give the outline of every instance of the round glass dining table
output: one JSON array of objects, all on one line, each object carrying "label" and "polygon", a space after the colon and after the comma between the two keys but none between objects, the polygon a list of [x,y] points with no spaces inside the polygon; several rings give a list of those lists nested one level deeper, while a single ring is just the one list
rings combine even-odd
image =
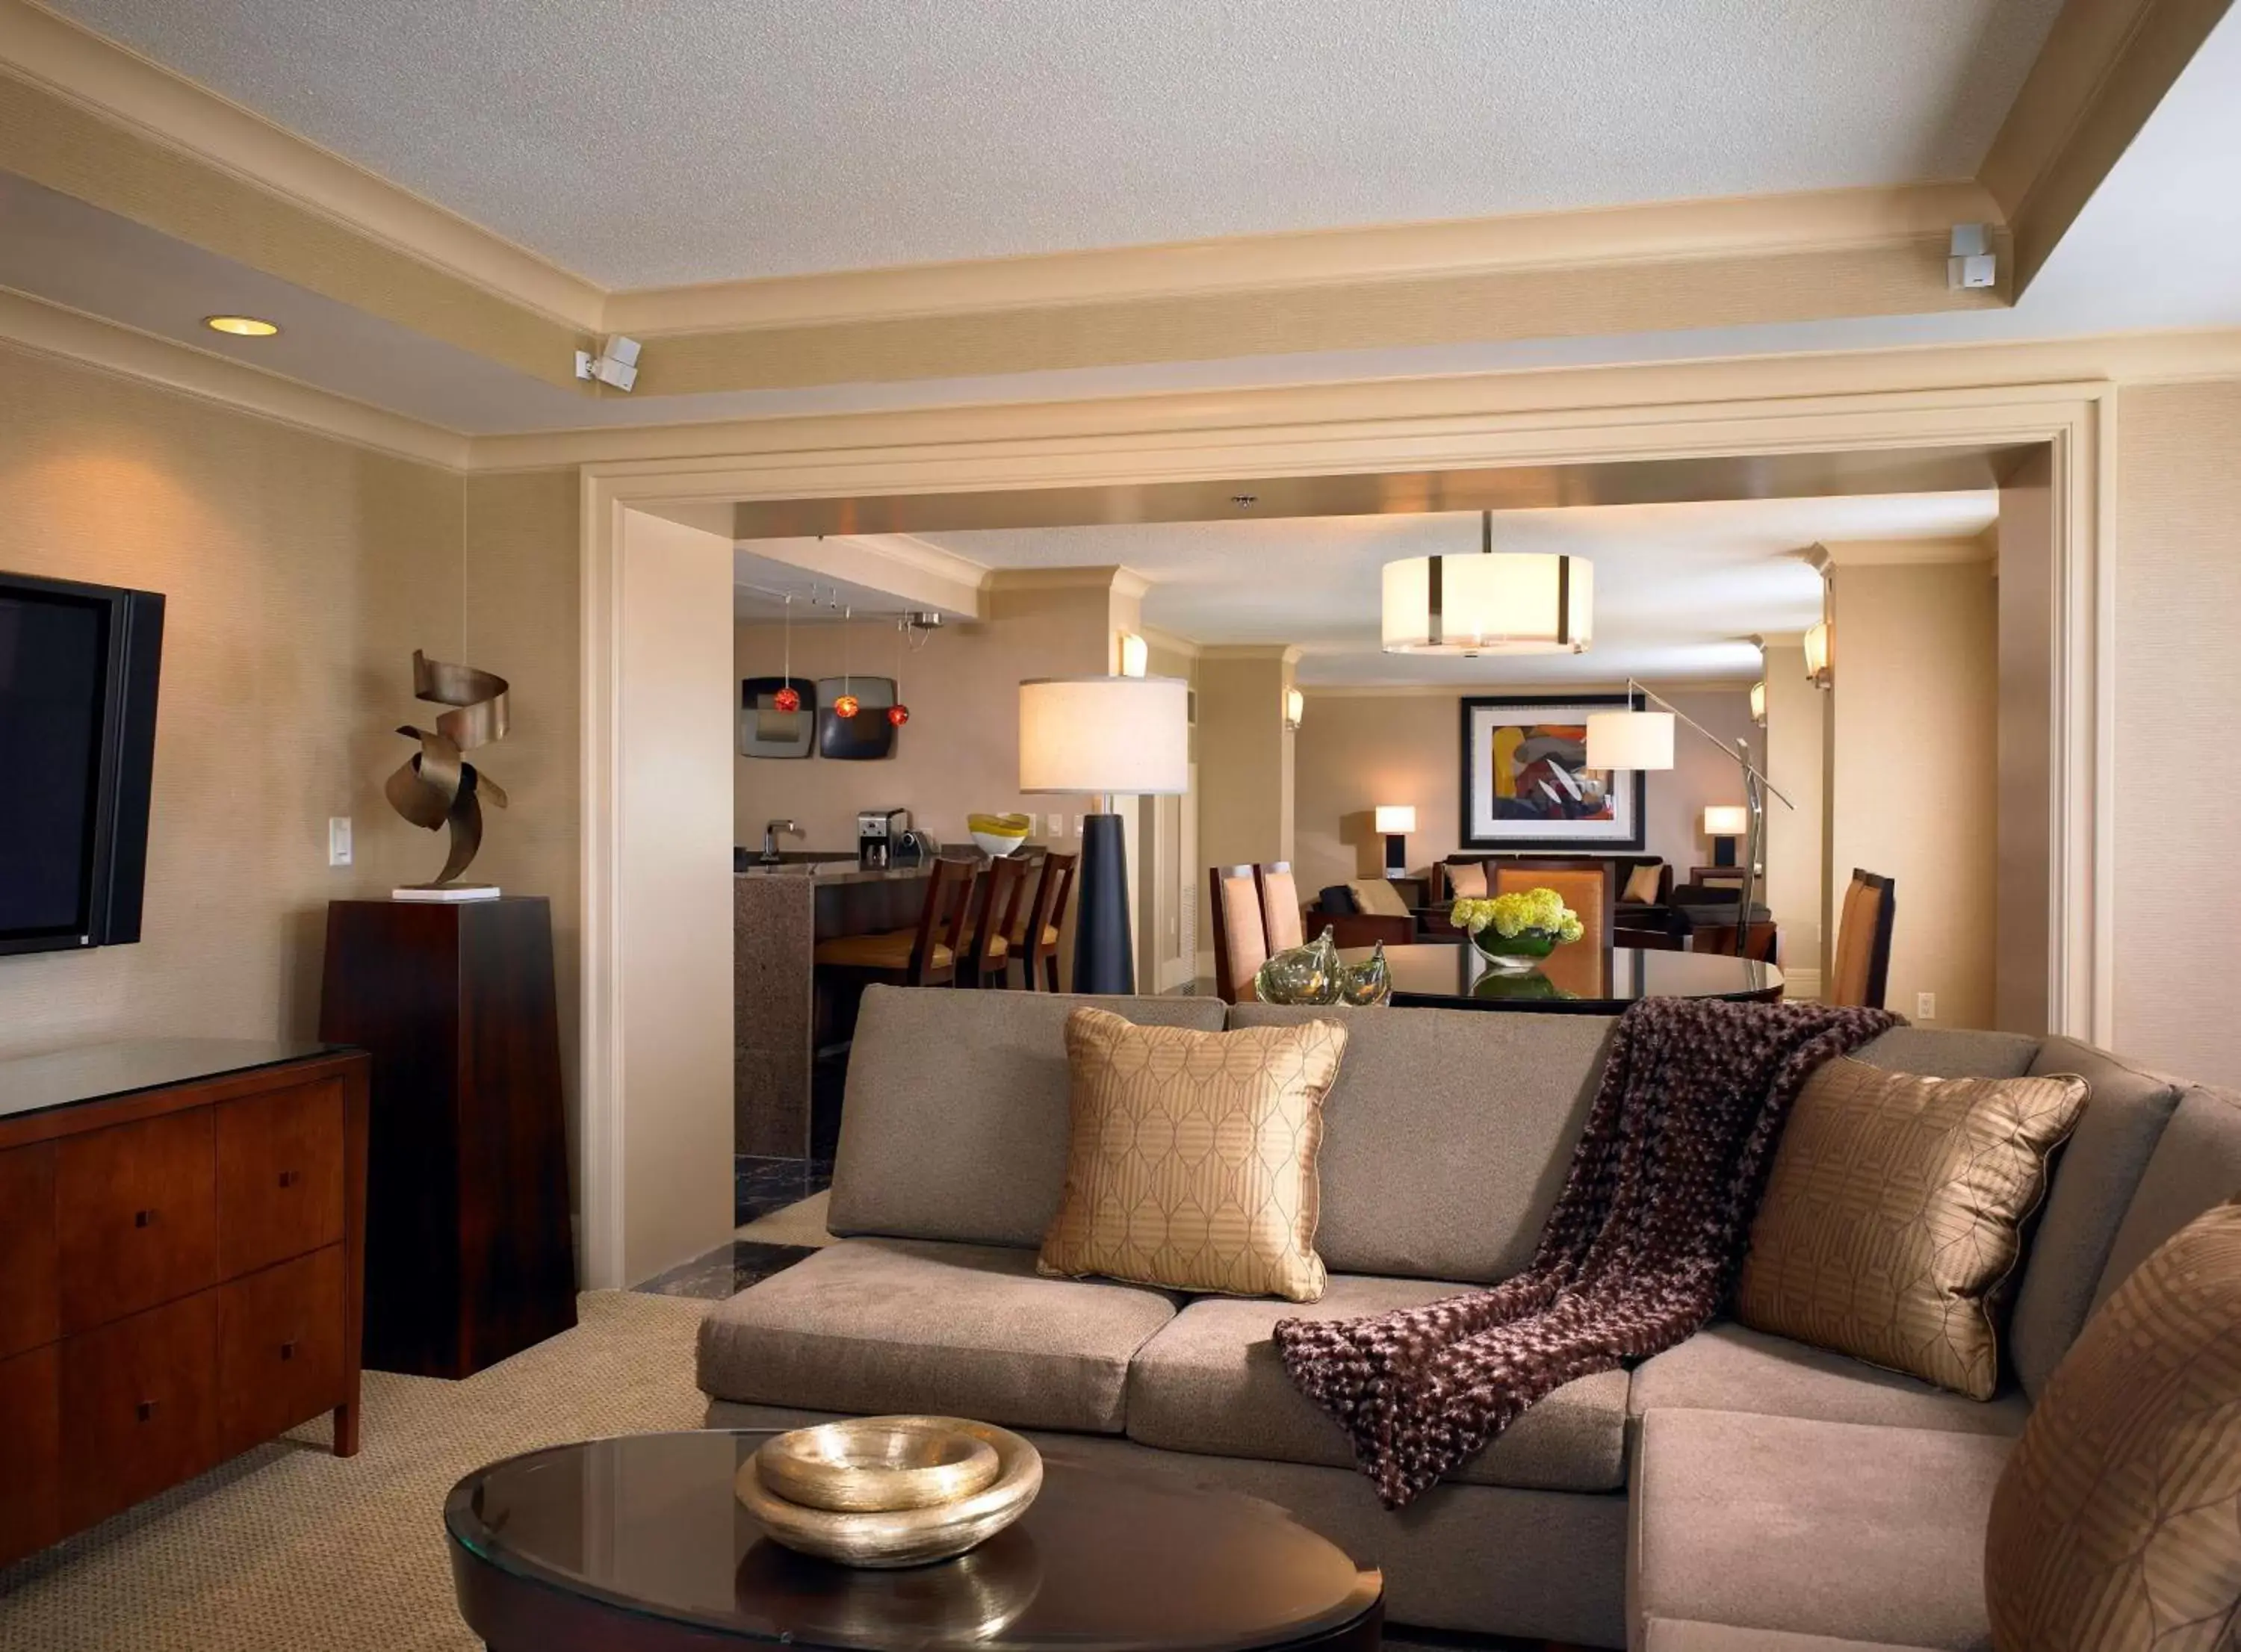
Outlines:
[{"label": "round glass dining table", "polygon": [[[1643,999],[1661,996],[1774,1002],[1783,996],[1783,976],[1774,964],[1723,954],[1616,946],[1595,948],[1579,942],[1558,947],[1529,974],[1497,973],[1468,941],[1438,941],[1385,947],[1395,1006],[1613,1014]],[[1367,961],[1373,949],[1347,949],[1339,954],[1348,965]]]}]

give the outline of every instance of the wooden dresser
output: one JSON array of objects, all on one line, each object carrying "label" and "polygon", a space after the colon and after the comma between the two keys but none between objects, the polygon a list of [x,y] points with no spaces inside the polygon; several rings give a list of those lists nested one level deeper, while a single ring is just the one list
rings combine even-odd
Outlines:
[{"label": "wooden dresser", "polygon": [[46,1546],[319,1415],[332,1411],[337,1455],[358,1448],[368,1066],[364,1053],[318,1045],[178,1040],[113,1044],[0,1064],[0,1565]]}]

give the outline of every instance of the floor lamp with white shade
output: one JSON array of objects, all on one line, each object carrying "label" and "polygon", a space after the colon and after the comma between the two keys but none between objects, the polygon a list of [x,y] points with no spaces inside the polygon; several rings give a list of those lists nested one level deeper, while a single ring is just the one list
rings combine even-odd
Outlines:
[{"label": "floor lamp with white shade", "polygon": [[1763,861],[1765,796],[1769,793],[1794,810],[1795,806],[1751,759],[1748,739],[1739,738],[1730,746],[1662,698],[1629,678],[1627,686],[1629,698],[1662,708],[1591,712],[1587,719],[1586,766],[1598,771],[1670,770],[1675,767],[1675,726],[1682,723],[1736,761],[1743,771],[1749,830],[1738,900],[1736,937],[1739,950],[1745,945]]},{"label": "floor lamp with white shade", "polygon": [[1123,821],[1111,806],[1115,796],[1175,795],[1188,790],[1188,684],[1181,679],[1122,676],[1029,680],[1020,684],[1020,789],[1023,793],[1089,795],[1094,806],[1083,822],[1072,988],[1077,993],[1127,994],[1135,991]]}]

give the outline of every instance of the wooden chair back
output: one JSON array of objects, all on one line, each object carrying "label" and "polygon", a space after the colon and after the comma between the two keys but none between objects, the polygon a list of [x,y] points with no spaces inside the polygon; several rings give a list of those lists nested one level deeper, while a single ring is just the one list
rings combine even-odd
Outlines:
[{"label": "wooden chair back", "polygon": [[1248,866],[1211,868],[1208,876],[1217,993],[1226,1002],[1234,1003],[1251,992],[1254,977],[1268,955],[1254,867]]},{"label": "wooden chair back", "polygon": [[1043,856],[1040,875],[1026,922],[1013,933],[1013,953],[1022,963],[1027,989],[1056,993],[1059,989],[1057,947],[1066,906],[1079,860],[1079,854],[1048,852]]},{"label": "wooden chair back", "polygon": [[1302,902],[1299,900],[1296,881],[1288,862],[1259,864],[1254,869],[1267,952],[1269,955],[1305,944]]},{"label": "wooden chair back", "polygon": [[1502,859],[1490,864],[1489,890],[1497,895],[1542,887],[1552,888],[1579,917],[1584,930],[1583,941],[1589,946],[1607,949],[1614,944],[1616,908],[1613,885],[1613,862],[1604,859],[1537,858],[1531,859]]},{"label": "wooden chair back", "polygon": [[1895,913],[1895,880],[1855,868],[1840,909],[1836,944],[1830,979],[1823,992],[1824,1001],[1837,1005],[1883,1008]]},{"label": "wooden chair back", "polygon": [[1007,986],[1010,938],[1017,920],[1029,864],[1022,854],[992,858],[980,885],[968,939],[971,957],[964,961],[973,984]]},{"label": "wooden chair back", "polygon": [[[907,985],[926,986],[953,980],[965,946],[964,930],[978,872],[977,863],[967,859],[938,857],[932,863],[925,900],[906,969]],[[937,947],[947,947],[952,961],[945,966],[937,961]]]}]

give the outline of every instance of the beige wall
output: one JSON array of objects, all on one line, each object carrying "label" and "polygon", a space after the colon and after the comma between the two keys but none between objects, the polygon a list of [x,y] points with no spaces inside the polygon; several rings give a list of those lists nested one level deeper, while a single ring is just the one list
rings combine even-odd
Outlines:
[{"label": "beige wall", "polygon": [[1778,921],[1781,965],[1796,996],[1817,994],[1823,966],[1824,833],[1824,739],[1830,697],[1806,679],[1803,645],[1776,643],[1764,649],[1769,720],[1764,734],[1767,774],[1795,806],[1769,797],[1767,806],[1766,901]]},{"label": "beige wall", "polygon": [[[1382,843],[1372,829],[1371,811],[1380,803],[1415,805],[1419,829],[1408,842],[1408,866],[1419,873],[1456,850],[1460,840],[1460,693],[1396,695],[1310,690],[1296,744],[1297,791],[1294,860],[1305,894],[1334,881],[1376,874],[1382,866]],[[1701,835],[1702,811],[1709,804],[1743,802],[1740,772],[1736,763],[1684,728],[1676,731],[1675,770],[1648,777],[1644,853],[1662,855],[1684,880],[1690,866],[1710,859],[1711,844]],[[1747,691],[1740,689],[1676,690],[1664,696],[1724,742],[1757,734],[1749,721]],[[1522,692],[1489,686],[1470,692],[1489,694]]]},{"label": "beige wall", "polygon": [[2241,750],[2231,726],[2241,699],[2241,381],[2125,389],[2119,406],[2116,653],[2115,1045],[2132,1058],[2205,1081],[2241,1086],[2241,1022],[2230,1007],[2241,954]]},{"label": "beige wall", "polygon": [[[989,593],[990,619],[945,628],[902,659],[901,695],[912,712],[892,759],[873,762],[751,759],[737,755],[736,726],[732,744],[736,843],[755,849],[766,819],[797,820],[806,837],[781,846],[854,853],[858,810],[900,806],[945,843],[967,842],[966,816],[973,813],[1027,812],[1037,819],[1036,841],[1053,840],[1046,828],[1049,814],[1062,814],[1067,831],[1060,846],[1075,846],[1074,818],[1089,806],[1087,798],[1026,796],[1018,790],[1018,684],[1025,679],[1104,674],[1114,646],[1114,592],[1103,580],[1072,585],[1000,586]],[[841,675],[844,644],[840,625],[797,623],[792,632],[793,672],[810,678]],[[736,708],[739,679],[779,672],[784,639],[779,626],[741,624],[736,627],[731,704]],[[883,677],[895,675],[897,634],[889,623],[866,621],[849,626],[845,650],[853,672]]]},{"label": "beige wall", "polygon": [[1202,648],[1199,659],[1197,748],[1201,775],[1201,849],[1208,866],[1298,859],[1294,826],[1296,792],[1296,737],[1284,726],[1284,696],[1294,679],[1295,651],[1276,645]]},{"label": "beige wall", "polygon": [[2005,1030],[2042,1033],[2050,1021],[2050,893],[2052,878],[2053,688],[2055,525],[2050,450],[2037,448],[2003,483],[1995,539],[1999,587],[1997,619],[1998,698],[1996,761],[1997,822],[1995,1026]]},{"label": "beige wall", "polygon": [[[0,568],[156,590],[168,599],[142,941],[79,953],[0,958],[0,1053],[21,1053],[137,1035],[308,1036],[316,1029],[324,905],[333,898],[372,896],[440,869],[444,846],[394,815],[380,795],[382,779],[412,750],[391,728],[415,719],[409,657],[416,645],[448,658],[462,650],[460,478],[48,358],[0,350]],[[326,866],[326,820],[334,814],[355,819],[355,866]],[[503,746],[488,753],[492,774],[514,787]],[[488,842],[505,844],[512,819],[492,810]],[[525,812],[542,806],[533,789],[514,798]]]},{"label": "beige wall", "polygon": [[1995,806],[1997,617],[1994,564],[1981,560],[1914,565],[1850,565],[1840,548],[1831,599],[1836,641],[1829,799],[1832,886],[1840,889],[1856,866],[1895,878],[1897,905],[1885,1006],[1916,1018],[1918,993],[1935,993],[1937,1025],[1979,1028],[1993,1024],[1997,837],[1987,815]]}]

